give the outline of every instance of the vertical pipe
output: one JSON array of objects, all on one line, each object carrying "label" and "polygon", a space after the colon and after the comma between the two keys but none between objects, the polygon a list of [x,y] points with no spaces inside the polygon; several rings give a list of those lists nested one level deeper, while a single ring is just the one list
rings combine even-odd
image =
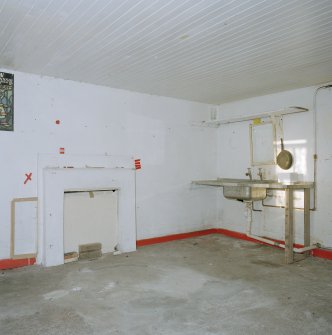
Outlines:
[{"label": "vertical pipe", "polygon": [[[304,189],[304,247],[309,247],[310,245],[310,189],[308,188],[306,189]],[[308,256],[310,255],[310,251],[306,251],[304,255]]]},{"label": "vertical pipe", "polygon": [[314,201],[313,210],[317,210],[317,166],[318,154],[317,133],[317,95],[320,89],[332,88],[332,84],[327,84],[317,88],[315,91],[313,99],[313,122],[314,142],[314,151],[313,155],[314,167]]}]

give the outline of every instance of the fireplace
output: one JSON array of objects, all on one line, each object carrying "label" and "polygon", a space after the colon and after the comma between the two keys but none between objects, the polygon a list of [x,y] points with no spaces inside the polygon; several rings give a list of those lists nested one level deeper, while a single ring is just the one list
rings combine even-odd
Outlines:
[{"label": "fireplace", "polygon": [[[95,156],[76,156],[58,157],[47,155],[39,158],[38,165],[38,197],[39,201],[38,222],[39,229],[37,262],[46,266],[52,266],[59,265],[64,263],[64,194],[66,191],[107,190],[117,190],[118,194],[118,214],[117,249],[121,252],[130,252],[136,250],[136,233],[135,170],[130,166],[132,161],[121,162],[113,157]],[[86,163],[82,168],[82,162]]]}]

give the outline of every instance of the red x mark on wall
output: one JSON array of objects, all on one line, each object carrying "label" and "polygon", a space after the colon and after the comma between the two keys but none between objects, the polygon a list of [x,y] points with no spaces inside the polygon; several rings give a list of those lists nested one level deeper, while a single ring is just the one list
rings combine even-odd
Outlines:
[{"label": "red x mark on wall", "polygon": [[26,178],[24,182],[24,185],[28,183],[27,182],[32,180],[32,173],[30,172],[31,173],[27,173],[25,174]]}]

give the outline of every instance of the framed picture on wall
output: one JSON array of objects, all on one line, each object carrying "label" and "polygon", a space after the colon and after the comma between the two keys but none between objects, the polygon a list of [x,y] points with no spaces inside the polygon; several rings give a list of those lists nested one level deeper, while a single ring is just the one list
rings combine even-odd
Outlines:
[{"label": "framed picture on wall", "polygon": [[0,130],[7,131],[14,131],[14,75],[9,73],[0,72]]}]

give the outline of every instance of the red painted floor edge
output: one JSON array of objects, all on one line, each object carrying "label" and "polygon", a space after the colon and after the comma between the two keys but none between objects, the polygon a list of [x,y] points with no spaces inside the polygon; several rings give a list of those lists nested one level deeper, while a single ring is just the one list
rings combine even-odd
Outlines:
[{"label": "red painted floor edge", "polygon": [[[248,241],[274,247],[281,249],[280,247],[271,245],[254,239],[249,237],[245,234],[221,228],[213,228],[204,230],[186,233],[170,235],[140,240],[137,240],[137,247],[140,247],[154,244],[163,243],[171,241],[201,236],[213,234],[219,234],[234,238]],[[314,257],[317,257],[332,260],[332,250],[320,249],[316,249],[311,252]],[[299,244],[293,245],[297,248],[303,247],[303,245]],[[272,239],[279,243],[283,243],[283,241]]]},{"label": "red painted floor edge", "polygon": [[4,259],[0,260],[0,270],[4,270],[17,268],[21,267],[35,264],[36,260],[35,258],[28,258],[24,259]]},{"label": "red painted floor edge", "polygon": [[[276,245],[272,245],[268,243],[265,243],[261,241],[257,240],[253,238],[248,237],[246,234],[228,230],[226,229],[217,228],[216,231],[217,234],[221,234],[226,236],[238,239],[240,239],[248,241],[265,245],[279,248],[280,249],[284,249]],[[279,240],[270,238],[267,238],[275,242],[282,244],[284,244],[284,241]],[[303,245],[294,243],[294,247],[299,248],[303,247]]]},{"label": "red painted floor edge", "polygon": [[215,229],[205,229],[207,230],[193,231],[195,232],[184,233],[169,235],[158,237],[139,240],[137,240],[136,244],[138,247],[155,244],[168,242],[176,240],[184,239],[189,238],[207,235],[209,235],[217,232],[216,231]]},{"label": "red painted floor edge", "polygon": [[323,258],[325,259],[332,260],[332,250],[320,249],[314,249],[316,250],[312,250],[312,255],[315,257]]},{"label": "red painted floor edge", "polygon": [[[140,247],[155,244],[196,237],[208,235],[213,234],[219,234],[234,238],[262,244],[271,246],[271,245],[248,237],[246,234],[220,228],[213,228],[209,229],[186,233],[176,234],[158,237],[140,240],[137,241],[137,247]],[[36,260],[35,258],[29,258],[25,259],[6,259],[0,260],[0,270],[12,269],[35,264]],[[312,251],[312,256],[332,260],[332,250],[320,249],[316,249]],[[302,245],[295,244],[296,247],[302,247]],[[280,243],[283,241],[275,240],[275,241]]]}]

